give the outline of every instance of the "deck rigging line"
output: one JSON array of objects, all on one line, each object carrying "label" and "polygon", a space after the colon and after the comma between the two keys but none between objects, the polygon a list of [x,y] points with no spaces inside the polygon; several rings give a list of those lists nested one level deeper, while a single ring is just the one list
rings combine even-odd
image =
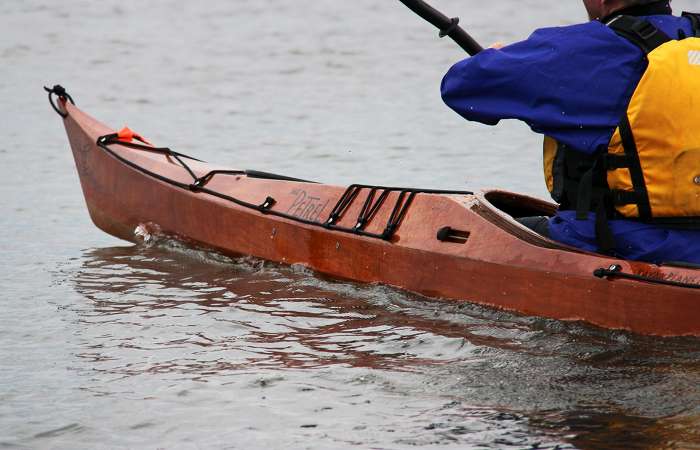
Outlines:
[{"label": "deck rigging line", "polygon": [[[215,176],[239,176],[308,183],[314,183],[309,181],[262,172],[247,170],[213,170],[199,177],[185,161],[187,159],[201,162],[201,160],[176,152],[166,147],[156,147],[142,143],[128,142],[120,139],[117,133],[100,136],[97,140],[97,146],[125,164],[147,175],[177,187],[195,192],[202,192],[231,202],[243,207],[309,225],[317,226],[332,230],[391,241],[407,214],[410,206],[417,194],[473,195],[472,191],[440,190],[394,187],[354,184],[349,186],[340,198],[325,221],[308,220],[286,213],[275,211],[271,209],[277,201],[269,196],[260,204],[254,204],[213,190],[206,187]],[[161,153],[176,160],[192,179],[192,183],[182,183],[151,171],[121,156],[110,148],[111,145],[118,145],[131,149]],[[366,227],[376,215],[392,192],[399,192],[389,218],[382,233],[366,232]],[[337,225],[347,211],[363,190],[370,190],[353,227],[349,228]],[[381,192],[375,201],[375,196],[380,190]]]},{"label": "deck rigging line", "polygon": [[627,279],[637,281],[642,281],[657,284],[692,289],[700,289],[700,284],[690,283],[657,278],[641,275],[622,272],[622,266],[615,264],[606,269],[607,268],[602,268],[596,269],[593,273],[594,277],[601,278],[614,279],[612,278]]}]

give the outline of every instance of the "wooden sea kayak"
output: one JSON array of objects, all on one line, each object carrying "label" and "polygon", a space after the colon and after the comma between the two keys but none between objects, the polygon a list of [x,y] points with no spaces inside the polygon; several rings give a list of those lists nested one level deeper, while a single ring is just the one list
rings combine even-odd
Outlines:
[{"label": "wooden sea kayak", "polygon": [[248,255],[284,264],[300,264],[332,277],[367,283],[381,283],[449,302],[470,302],[524,314],[569,321],[584,321],[601,327],[662,336],[700,335],[700,269],[680,264],[658,265],[616,259],[567,247],[539,235],[520,225],[514,218],[539,215],[551,215],[557,210],[554,204],[511,192],[489,190],[478,193],[360,185],[339,187],[253,171],[233,170],[209,164],[150,144],[128,130],[114,131],[81,111],[61,88],[48,93],[54,107],[63,118],[91,219],[101,230],[124,240],[138,242],[138,230],[150,230],[229,255]]}]

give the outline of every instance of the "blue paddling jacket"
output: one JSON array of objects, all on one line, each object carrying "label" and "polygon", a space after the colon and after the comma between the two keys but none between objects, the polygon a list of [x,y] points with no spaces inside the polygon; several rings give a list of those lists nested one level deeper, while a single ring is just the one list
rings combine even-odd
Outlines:
[{"label": "blue paddling jacket", "polygon": [[[499,49],[488,49],[453,66],[444,77],[441,90],[445,103],[466,119],[494,126],[502,119],[518,119],[527,123],[533,131],[550,137],[583,157],[596,155],[607,150],[635,91],[647,67],[647,61],[639,47],[621,37],[602,20],[577,25],[536,30],[527,40]],[[614,254],[622,258],[659,263],[674,261],[700,263],[700,230],[665,226],[638,220],[611,219],[606,223],[614,243]],[[548,223],[551,239],[589,251],[600,251],[600,239],[596,232],[596,216],[593,212],[585,218],[563,207]],[[647,5],[631,7],[615,13],[643,18],[674,40],[694,35],[695,29],[689,18],[673,16],[669,2],[660,1]]]}]

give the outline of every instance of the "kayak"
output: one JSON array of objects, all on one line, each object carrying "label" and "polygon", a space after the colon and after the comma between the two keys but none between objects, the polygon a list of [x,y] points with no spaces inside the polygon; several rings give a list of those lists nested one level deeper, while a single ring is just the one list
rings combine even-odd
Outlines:
[{"label": "kayak", "polygon": [[63,118],[89,214],[95,225],[108,234],[136,243],[144,233],[160,233],[191,245],[233,256],[247,255],[283,264],[299,264],[337,279],[386,285],[448,302],[469,302],[522,314],[567,321],[582,321],[600,327],[661,336],[700,336],[700,267],[678,263],[659,265],[618,259],[569,247],[536,234],[516,221],[520,217],[553,215],[558,205],[501,189],[472,192],[362,185],[335,186],[250,170],[235,170],[210,164],[152,144],[126,128],[117,132],[78,109],[62,88],[47,89],[52,106]]}]

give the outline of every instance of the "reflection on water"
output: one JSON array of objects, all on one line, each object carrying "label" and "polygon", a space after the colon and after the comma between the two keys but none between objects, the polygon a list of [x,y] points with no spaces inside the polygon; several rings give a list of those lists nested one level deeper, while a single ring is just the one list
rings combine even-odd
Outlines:
[{"label": "reflection on water", "polygon": [[[322,448],[326,442],[367,445],[389,442],[404,445],[495,445],[499,448],[677,448],[700,444],[698,433],[700,394],[697,388],[700,348],[695,339],[654,339],[604,331],[577,324],[522,317],[470,305],[450,305],[377,286],[364,286],[319,278],[302,267],[283,267],[248,258],[232,260],[212,253],[189,250],[174,242],[161,242],[156,245],[91,249],[85,252],[81,267],[68,277],[86,301],[72,307],[80,323],[81,347],[75,369],[94,378],[84,389],[111,396],[108,379],[131,385],[152,377],[210,383],[227,387],[226,397],[247,397],[250,391],[277,389],[292,403],[275,403],[274,408],[284,411],[301,401],[309,410],[353,425],[331,427],[315,422],[314,414],[304,416]],[[328,398],[303,394],[319,390],[335,393],[329,396],[344,407],[327,405]],[[379,420],[366,421],[366,414],[380,416]],[[365,436],[354,427],[373,431]]]},{"label": "reflection on water", "polygon": [[[113,334],[104,334],[104,353],[96,351],[83,355],[110,361],[109,349],[114,347],[153,350],[177,349],[179,354],[197,355],[203,353],[217,356],[204,368],[198,359],[195,366],[168,361],[167,368],[150,366],[148,370],[172,370],[195,374],[233,370],[250,365],[262,368],[313,368],[337,365],[378,369],[409,370],[416,366],[445,364],[469,355],[476,345],[496,345],[507,349],[534,332],[525,320],[504,315],[500,325],[494,326],[490,312],[470,307],[472,316],[463,315],[464,305],[441,307],[384,287],[334,283],[316,278],[303,267],[286,268],[247,258],[232,260],[221,256],[181,248],[177,243],[167,242],[166,248],[124,247],[94,249],[87,252],[81,269],[74,280],[77,291],[91,301],[91,309],[80,311],[81,321],[87,325],[98,325],[102,333],[112,327],[122,330],[126,323],[139,335],[121,337],[117,343]],[[129,370],[139,370],[132,365]]]}]

